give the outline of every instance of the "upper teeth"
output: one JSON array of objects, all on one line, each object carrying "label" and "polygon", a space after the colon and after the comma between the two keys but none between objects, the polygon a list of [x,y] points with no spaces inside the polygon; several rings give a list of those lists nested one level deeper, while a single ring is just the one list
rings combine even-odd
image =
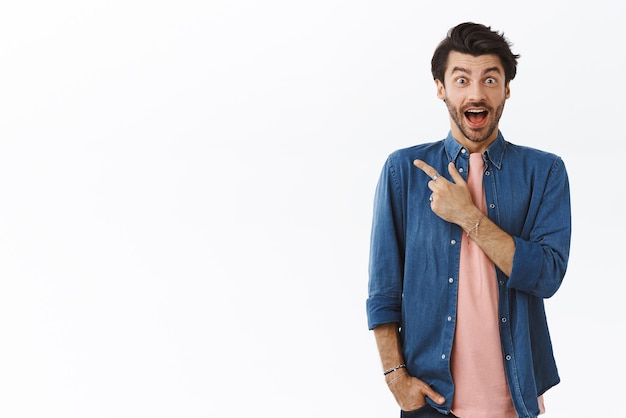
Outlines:
[{"label": "upper teeth", "polygon": [[485,112],[483,111],[485,110],[471,109],[469,110],[468,111],[468,112],[477,113]]}]

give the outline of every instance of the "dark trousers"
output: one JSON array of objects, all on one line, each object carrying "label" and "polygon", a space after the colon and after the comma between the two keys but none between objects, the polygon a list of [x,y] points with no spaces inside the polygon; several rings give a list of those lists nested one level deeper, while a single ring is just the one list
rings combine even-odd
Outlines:
[{"label": "dark trousers", "polygon": [[452,414],[446,415],[439,412],[435,409],[430,406],[431,405],[426,404],[426,405],[416,410],[407,412],[408,411],[401,411],[401,418],[440,418],[444,417],[453,418],[459,418]]}]

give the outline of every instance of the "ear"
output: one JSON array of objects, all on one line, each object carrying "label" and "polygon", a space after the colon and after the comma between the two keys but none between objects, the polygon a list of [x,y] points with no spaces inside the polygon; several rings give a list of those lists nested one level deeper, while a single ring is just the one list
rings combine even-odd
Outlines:
[{"label": "ear", "polygon": [[435,79],[435,82],[437,90],[437,97],[442,100],[444,100],[446,97],[445,91],[445,87],[443,83],[439,79]]},{"label": "ear", "polygon": [[505,88],[505,99],[509,99],[510,97],[510,82],[508,82]]}]

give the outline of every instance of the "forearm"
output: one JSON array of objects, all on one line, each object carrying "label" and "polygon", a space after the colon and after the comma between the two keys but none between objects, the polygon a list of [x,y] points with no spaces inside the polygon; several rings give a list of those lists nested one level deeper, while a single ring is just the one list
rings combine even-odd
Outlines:
[{"label": "forearm", "polygon": [[469,234],[469,238],[473,240],[504,274],[510,277],[512,270],[515,251],[515,243],[513,237],[500,228],[477,208],[472,212],[459,223],[465,232]]},{"label": "forearm", "polygon": [[397,323],[390,323],[377,326],[373,331],[382,363],[383,370],[387,370],[404,363],[404,360],[399,335],[399,327]]},{"label": "forearm", "polygon": [[[400,368],[385,375],[385,380],[401,409],[408,411],[415,410],[423,406],[426,402],[425,397],[428,397],[438,404],[444,404],[445,398],[435,391],[427,384],[416,377],[409,375],[405,368]],[[391,370],[400,365],[404,365],[404,360],[399,335],[398,323],[388,323],[377,326],[373,329],[383,367],[383,370]]]}]

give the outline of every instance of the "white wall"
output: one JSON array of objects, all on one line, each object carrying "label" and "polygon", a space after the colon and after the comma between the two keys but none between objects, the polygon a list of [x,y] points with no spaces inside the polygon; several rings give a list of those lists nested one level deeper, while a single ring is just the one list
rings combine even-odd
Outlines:
[{"label": "white wall", "polygon": [[386,155],[397,148],[444,137],[448,128],[447,111],[437,98],[428,67],[432,51],[451,26],[471,19],[505,32],[522,56],[501,126],[508,140],[561,154],[571,175],[574,231],[570,267],[562,290],[546,304],[563,382],[547,394],[547,417],[563,417],[614,414],[622,394],[621,386],[610,384],[626,372],[622,359],[624,271],[619,264],[623,251],[624,221],[619,199],[625,192],[620,161],[624,152],[624,3],[619,1],[569,2],[529,1],[512,6],[456,1],[149,1],[102,1],[14,2],[0,9],[0,416],[10,418],[243,417],[260,410],[275,417],[399,416],[397,408],[382,379],[378,355],[365,318],[369,229],[374,186]]}]

